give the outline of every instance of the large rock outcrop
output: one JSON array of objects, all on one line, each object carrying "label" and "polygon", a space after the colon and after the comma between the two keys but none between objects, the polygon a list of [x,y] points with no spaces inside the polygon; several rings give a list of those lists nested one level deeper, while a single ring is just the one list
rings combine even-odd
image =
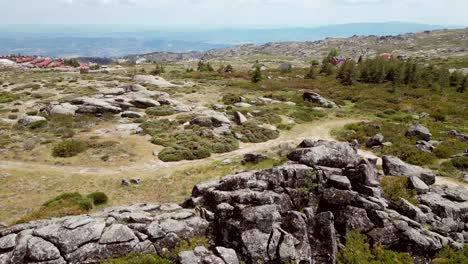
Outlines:
[{"label": "large rock outcrop", "polygon": [[194,236],[205,236],[209,223],[198,216],[193,210],[185,209],[175,204],[141,204],[129,207],[110,208],[92,215],[74,216],[40,221],[17,225],[0,231],[0,264],[33,263],[48,263],[52,264],[69,263],[93,263],[106,258],[123,256],[133,253],[155,253],[162,254],[166,251],[174,248],[182,240],[187,240]]},{"label": "large rock outcrop", "polygon": [[[336,263],[337,253],[347,232],[357,230],[366,235],[371,243],[379,243],[388,248],[408,252],[427,264],[433,255],[445,245],[460,248],[468,241],[468,191],[462,187],[430,186],[415,180],[412,187],[419,189],[416,198],[420,204],[416,205],[402,198],[399,204],[384,199],[376,169],[375,161],[357,157],[356,150],[346,143],[306,140],[290,155],[291,161],[281,166],[257,171],[246,171],[194,185],[191,197],[186,200],[182,207],[175,205],[139,205],[131,207],[113,208],[88,216],[76,216],[17,225],[0,231],[0,263],[84,263],[131,253],[151,252],[160,254],[175,247],[182,240],[201,235],[210,237],[216,245],[211,248],[201,247],[178,253],[178,264],[203,263],[238,264],[241,260],[247,263]],[[404,174],[413,170],[402,170],[399,176],[418,177]]]}]

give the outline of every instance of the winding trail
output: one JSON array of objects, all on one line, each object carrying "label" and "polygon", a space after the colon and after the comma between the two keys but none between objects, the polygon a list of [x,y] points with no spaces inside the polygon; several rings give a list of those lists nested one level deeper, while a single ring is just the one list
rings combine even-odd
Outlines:
[{"label": "winding trail", "polygon": [[[305,139],[316,139],[333,140],[331,132],[348,124],[363,121],[360,119],[328,119],[305,124],[298,124],[288,131],[282,132],[279,138],[261,143],[241,143],[239,149],[228,153],[215,154],[206,159],[200,160],[169,162],[163,162],[158,159],[138,161],[130,165],[124,166],[101,166],[97,167],[79,166],[66,166],[33,162],[17,161],[0,161],[0,169],[33,169],[37,171],[51,171],[59,173],[92,174],[115,175],[129,173],[137,174],[139,172],[154,172],[163,169],[168,169],[199,165],[205,164],[209,162],[239,157],[247,153],[260,152],[268,150],[276,147],[282,143],[290,143],[297,144]],[[437,177],[436,184],[453,186],[462,185],[468,188],[468,184],[456,180],[451,178]],[[381,164],[381,159],[371,152],[364,150],[359,150],[359,154],[364,157],[378,159],[378,164]]]}]

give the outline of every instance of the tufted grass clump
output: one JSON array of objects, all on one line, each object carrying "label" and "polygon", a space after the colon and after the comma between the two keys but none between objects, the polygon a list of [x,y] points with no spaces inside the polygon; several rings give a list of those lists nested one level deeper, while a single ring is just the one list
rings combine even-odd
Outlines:
[{"label": "tufted grass clump", "polygon": [[468,263],[468,244],[465,244],[463,249],[459,250],[456,250],[447,246],[443,247],[436,255],[436,256],[432,261],[433,264],[464,264]]},{"label": "tufted grass clump", "polygon": [[184,240],[180,242],[179,246],[174,249],[170,254],[170,259],[174,260],[175,261],[176,260],[179,253],[181,252],[194,250],[195,248],[199,246],[203,246],[208,249],[212,247],[214,245],[212,241],[208,238],[204,236],[197,236],[193,237],[189,240]]},{"label": "tufted grass clump", "polygon": [[391,202],[391,204],[398,207],[401,203],[400,199],[403,198],[407,200],[411,203],[417,205],[420,203],[415,197],[416,195],[416,191],[409,188],[409,179],[404,176],[386,176],[382,178],[380,183],[382,189],[384,193],[384,197]]},{"label": "tufted grass clump", "polygon": [[161,106],[151,107],[145,110],[146,114],[150,116],[167,116],[175,114],[177,112],[170,106],[165,105]]},{"label": "tufted grass clump", "polygon": [[52,151],[52,155],[55,157],[59,157],[66,158],[75,156],[87,150],[88,146],[88,143],[84,141],[80,140],[73,139],[69,139],[60,142],[53,147]]},{"label": "tufted grass clump", "polygon": [[105,193],[101,192],[94,192],[92,193],[87,195],[87,199],[88,198],[92,200],[94,205],[100,205],[105,204],[107,203],[109,199],[107,195]]},{"label": "tufted grass clump", "polygon": [[240,126],[239,126],[233,129],[233,131],[242,135],[241,141],[249,143],[256,143],[265,142],[269,140],[275,139],[279,137],[279,131],[275,130],[272,130],[261,127],[257,124],[252,122],[248,122]]},{"label": "tufted grass clump", "polygon": [[337,255],[337,263],[340,264],[412,264],[413,261],[410,255],[411,254],[398,252],[386,249],[381,245],[378,244],[371,247],[368,242],[366,236],[356,231],[351,231],[346,234],[345,241],[346,239],[345,247],[342,248]]},{"label": "tufted grass clump", "polygon": [[99,262],[102,264],[171,264],[174,263],[170,260],[166,258],[159,256],[155,254],[133,254],[128,256],[106,260]]},{"label": "tufted grass clump", "polygon": [[89,211],[93,209],[95,205],[100,205],[107,202],[108,198],[105,194],[101,192],[97,192],[84,196],[77,192],[65,192],[47,201],[39,208],[27,215],[18,220],[17,223],[24,223],[36,220],[45,219],[55,217],[61,217],[73,215],[79,215],[88,213]]}]

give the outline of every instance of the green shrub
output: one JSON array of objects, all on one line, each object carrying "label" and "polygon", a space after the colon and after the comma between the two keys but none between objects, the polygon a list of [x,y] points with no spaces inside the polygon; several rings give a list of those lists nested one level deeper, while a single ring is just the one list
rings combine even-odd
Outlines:
[{"label": "green shrub", "polygon": [[454,167],[461,170],[467,170],[468,168],[468,157],[466,156],[462,156],[464,157],[460,157],[452,159],[451,162]]},{"label": "green shrub", "polygon": [[36,130],[36,129],[45,127],[47,125],[47,121],[45,120],[40,120],[29,124],[28,127],[28,128],[32,130]]},{"label": "green shrub", "polygon": [[196,142],[185,142],[185,144],[177,145],[173,145],[169,147],[164,148],[158,155],[159,159],[166,162],[170,162],[184,160],[191,160],[202,159],[207,158],[211,156],[211,152],[208,146],[204,146]]},{"label": "green shrub", "polygon": [[0,103],[9,103],[19,99],[21,96],[22,95],[6,92],[0,92]]},{"label": "green shrub", "polygon": [[404,161],[416,165],[420,165],[418,166],[433,164],[437,160],[436,156],[432,153],[424,152],[417,149],[415,145],[409,145],[405,141],[395,143],[391,146],[383,149],[383,154],[393,155],[398,157]]},{"label": "green shrub", "polygon": [[326,116],[324,112],[310,108],[297,108],[290,116],[295,119],[295,121],[299,123],[302,122],[310,122]]},{"label": "green shrub", "polygon": [[83,197],[81,194],[74,192],[76,193],[63,193],[56,197],[46,202],[39,208],[27,215],[18,220],[17,223],[22,223],[29,222],[34,220],[45,219],[55,217],[62,217],[72,215],[76,215],[85,214],[90,211],[93,207],[93,201],[87,197]]},{"label": "green shrub", "polygon": [[445,159],[449,158],[454,155],[462,152],[466,149],[468,148],[468,143],[460,141],[455,138],[449,138],[439,143],[441,144],[437,145],[435,150],[433,151],[436,156],[437,157],[441,159]]},{"label": "green shrub", "polygon": [[201,236],[197,236],[195,237],[194,237],[189,240],[185,240],[181,241],[180,245],[174,249],[171,253],[171,257],[170,258],[175,261],[176,260],[179,253],[181,252],[194,250],[195,248],[199,246],[203,246],[206,248],[210,248],[213,246],[213,242],[209,239],[207,237]]},{"label": "green shrub", "polygon": [[225,94],[222,98],[222,102],[227,105],[230,105],[241,102],[242,100],[240,96],[235,94]]},{"label": "green shrub", "polygon": [[87,198],[91,199],[92,200],[94,205],[98,205],[105,204],[108,202],[108,198],[106,194],[102,192],[94,192],[88,195],[87,194]]},{"label": "green shrub", "polygon": [[84,197],[80,194],[76,192],[72,193],[63,193],[54,198],[47,201],[43,204],[43,206],[51,208],[59,206],[63,203],[66,202],[70,202],[77,205],[82,209],[88,211],[92,209],[93,207],[93,203],[91,199]]},{"label": "green shrub", "polygon": [[166,105],[162,106],[152,107],[145,110],[146,114],[150,116],[166,116],[175,114],[176,112],[171,106],[167,106]]},{"label": "green shrub", "polygon": [[451,248],[448,246],[446,246],[439,251],[436,256],[432,261],[433,264],[467,264],[468,262],[468,245],[466,244],[465,244],[463,249],[461,250],[455,250]]},{"label": "green shrub", "polygon": [[259,126],[255,123],[251,122],[247,122],[241,126],[239,126],[233,129],[233,132],[238,133],[242,135],[241,141],[245,142],[256,143],[264,142],[277,138],[279,135],[279,131],[275,130],[266,129]]},{"label": "green shrub", "polygon": [[99,262],[102,264],[172,264],[173,262],[168,259],[159,256],[154,254],[149,254],[139,255],[135,254],[129,256],[118,258],[111,259]]},{"label": "green shrub", "polygon": [[409,189],[408,177],[403,176],[386,176],[382,178],[380,183],[382,189],[384,193],[384,197],[391,202],[394,206],[399,206],[401,203],[400,198],[403,198],[407,200],[411,203],[416,205],[420,203],[418,201],[415,197],[417,193],[413,190]]},{"label": "green shrub", "polygon": [[356,231],[352,231],[347,233],[345,238],[346,242],[345,247],[341,249],[337,256],[337,263],[340,264],[412,264],[413,262],[411,256],[407,253],[402,253],[386,249],[380,245],[376,245],[371,248],[367,241],[366,236]]},{"label": "green shrub", "polygon": [[76,156],[77,155],[82,152],[83,152],[88,148],[88,144],[85,142],[80,140],[68,139],[70,140],[65,140],[55,145],[52,150],[52,155],[55,157],[63,157],[63,158]]}]

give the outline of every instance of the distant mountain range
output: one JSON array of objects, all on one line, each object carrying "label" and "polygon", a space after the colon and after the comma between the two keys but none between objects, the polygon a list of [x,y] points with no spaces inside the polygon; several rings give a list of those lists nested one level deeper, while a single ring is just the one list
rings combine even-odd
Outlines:
[{"label": "distant mountain range", "polygon": [[37,55],[57,57],[118,57],[130,54],[143,54],[153,52],[174,52],[205,51],[214,49],[231,47],[235,45],[248,43],[257,44],[272,42],[301,41],[313,41],[331,37],[349,37],[355,35],[376,35],[380,36],[401,34],[405,33],[456,27],[410,23],[390,22],[388,23],[362,23],[324,26],[312,28],[235,29],[219,29],[189,30],[173,29],[167,30],[157,29],[147,26],[34,26],[16,25],[0,26],[0,54],[18,54]]}]

